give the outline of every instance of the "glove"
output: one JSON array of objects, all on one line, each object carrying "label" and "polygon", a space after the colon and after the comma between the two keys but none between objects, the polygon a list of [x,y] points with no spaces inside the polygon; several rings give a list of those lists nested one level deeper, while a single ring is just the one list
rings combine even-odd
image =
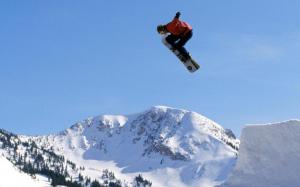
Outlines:
[{"label": "glove", "polygon": [[175,16],[175,18],[179,18],[181,14],[180,12],[177,12]]}]

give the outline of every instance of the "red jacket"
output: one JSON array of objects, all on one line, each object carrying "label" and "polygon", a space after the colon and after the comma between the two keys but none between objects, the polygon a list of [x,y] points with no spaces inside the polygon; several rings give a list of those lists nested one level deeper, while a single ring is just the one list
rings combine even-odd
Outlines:
[{"label": "red jacket", "polygon": [[181,35],[181,34],[185,35],[187,33],[192,30],[192,28],[188,23],[181,21],[177,18],[174,18],[173,21],[167,24],[166,27],[168,31],[169,32],[174,35],[177,36]]}]

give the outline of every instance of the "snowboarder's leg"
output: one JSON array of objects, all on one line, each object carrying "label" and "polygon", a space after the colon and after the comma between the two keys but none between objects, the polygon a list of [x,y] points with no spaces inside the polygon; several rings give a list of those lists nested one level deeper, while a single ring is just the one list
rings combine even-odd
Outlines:
[{"label": "snowboarder's leg", "polygon": [[[176,46],[175,42],[180,39],[179,37],[172,34],[171,34],[166,37],[166,41],[174,48],[177,49]],[[172,50],[174,50],[173,48]]]},{"label": "snowboarder's leg", "polygon": [[181,54],[182,53],[185,57],[185,58],[189,59],[190,57],[189,53],[188,52],[184,47],[184,46],[192,36],[193,34],[191,30],[190,32],[189,32],[185,35],[181,37],[179,41],[175,44],[175,46]]}]

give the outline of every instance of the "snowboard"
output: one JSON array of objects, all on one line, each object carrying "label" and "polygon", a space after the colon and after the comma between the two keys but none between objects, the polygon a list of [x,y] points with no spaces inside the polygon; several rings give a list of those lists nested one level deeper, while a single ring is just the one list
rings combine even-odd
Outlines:
[{"label": "snowboard", "polygon": [[193,58],[187,59],[177,50],[173,50],[171,45],[166,41],[166,36],[162,38],[162,41],[165,46],[172,51],[185,66],[189,72],[193,73],[193,72],[197,71],[200,67],[200,65],[198,65],[198,64]]}]

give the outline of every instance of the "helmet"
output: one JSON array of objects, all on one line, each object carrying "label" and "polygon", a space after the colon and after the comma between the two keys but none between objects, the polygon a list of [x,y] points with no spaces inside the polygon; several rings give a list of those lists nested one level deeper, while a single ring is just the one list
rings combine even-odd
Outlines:
[{"label": "helmet", "polygon": [[165,25],[158,25],[157,28],[157,32],[160,34],[166,34],[167,32]]}]

